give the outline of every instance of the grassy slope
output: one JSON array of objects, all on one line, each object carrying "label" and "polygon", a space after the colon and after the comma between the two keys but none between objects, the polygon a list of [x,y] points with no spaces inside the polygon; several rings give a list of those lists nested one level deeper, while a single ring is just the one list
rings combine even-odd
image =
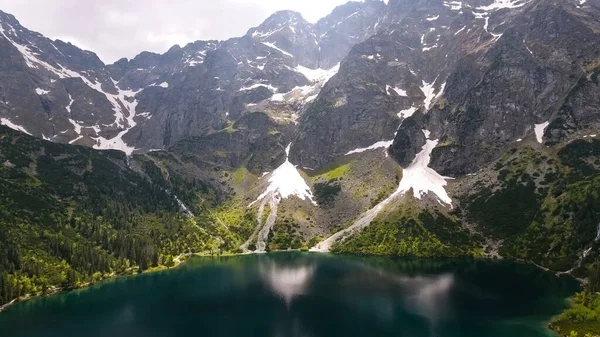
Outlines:
[{"label": "grassy slope", "polygon": [[[589,247],[593,248],[584,265],[593,265],[594,261],[599,257],[594,239],[600,222],[600,163],[598,155],[600,151],[600,140],[577,140],[557,150],[536,151],[528,147],[510,150],[494,167],[497,176],[491,184],[482,184],[472,192],[464,193],[461,198],[461,207],[466,221],[478,224],[479,230],[488,236],[503,240],[501,255],[507,258],[528,260],[557,271],[566,271],[575,266],[583,251]],[[586,268],[580,268],[575,274],[583,277],[587,276]]]},{"label": "grassy slope", "polygon": [[333,246],[332,251],[342,253],[355,253],[375,255],[384,255],[414,257],[437,257],[482,256],[483,252],[478,243],[478,239],[469,233],[454,216],[434,210],[422,209],[410,195],[400,205],[378,216],[372,224],[364,229],[358,234]]},{"label": "grassy slope", "polygon": [[[600,243],[595,240],[600,224],[600,141],[595,139],[581,139],[556,148],[531,147],[525,144],[508,150],[500,160],[476,177],[468,177],[457,183],[458,207],[451,211],[426,210],[411,202],[412,198],[406,197],[404,202],[380,216],[367,228],[357,235],[332,247],[335,252],[386,255],[435,257],[442,256],[480,256],[482,237],[464,230],[464,224],[475,224],[476,231],[488,238],[501,242],[500,253],[505,258],[531,261],[555,271],[567,271],[574,267],[573,275],[585,278],[600,268]],[[553,322],[552,327],[563,332],[579,332],[579,336],[600,334],[600,300],[595,299],[582,301],[582,294],[573,300],[574,307]],[[589,254],[579,262],[583,252],[591,248]]]},{"label": "grassy slope", "polygon": [[550,328],[557,332],[562,336],[579,337],[595,337],[600,336],[600,293],[595,293],[584,292],[577,294],[571,300],[571,307],[557,317],[554,318],[550,324]]},{"label": "grassy slope", "polygon": [[[161,171],[160,162],[139,157],[130,163],[122,153],[115,151],[96,151],[88,148],[51,143],[21,134],[0,125],[0,304],[22,295],[47,290],[52,287],[74,287],[111,275],[172,265],[174,257],[182,253],[193,252],[218,253],[235,250],[243,240],[242,231],[224,226],[215,220],[209,210],[215,196],[209,185],[197,180],[189,181],[174,173],[168,175]],[[195,213],[196,219],[188,219],[181,213],[172,191],[179,193]],[[142,168],[137,173],[128,167]]]}]

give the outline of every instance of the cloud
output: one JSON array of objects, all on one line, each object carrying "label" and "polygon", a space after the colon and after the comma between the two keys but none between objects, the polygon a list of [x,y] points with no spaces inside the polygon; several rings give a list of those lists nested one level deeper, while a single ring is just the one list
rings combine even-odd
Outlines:
[{"label": "cloud", "polygon": [[176,43],[182,45],[197,40],[220,40],[243,35],[250,28],[258,25],[276,10],[289,9],[299,11],[310,21],[316,21],[346,0],[175,0],[171,1],[157,0],[31,0],[0,0],[0,9],[15,15],[22,25],[54,39],[61,39],[97,53],[102,60],[109,63],[123,57],[131,58],[144,50],[163,53]]}]

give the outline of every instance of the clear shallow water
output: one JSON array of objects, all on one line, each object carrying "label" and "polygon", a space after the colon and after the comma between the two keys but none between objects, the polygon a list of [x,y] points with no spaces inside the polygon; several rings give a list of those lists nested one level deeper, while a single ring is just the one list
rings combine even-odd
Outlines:
[{"label": "clear shallow water", "polygon": [[461,260],[440,260],[346,257],[296,253],[279,253],[266,255],[223,258],[195,258],[175,270],[119,279],[82,290],[21,303],[0,314],[0,336],[36,337],[41,336],[65,337],[70,336],[110,337],[241,336],[314,337],[321,336],[492,337],[538,337],[553,336],[545,327],[548,320],[565,307],[565,298],[579,289],[575,281],[559,278],[530,266],[504,262]]}]

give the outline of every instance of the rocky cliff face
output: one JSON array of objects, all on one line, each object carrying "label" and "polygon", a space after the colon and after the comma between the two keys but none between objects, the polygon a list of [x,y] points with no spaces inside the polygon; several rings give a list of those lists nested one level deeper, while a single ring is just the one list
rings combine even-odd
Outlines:
[{"label": "rocky cliff face", "polygon": [[175,46],[163,55],[145,52],[130,60],[123,59],[111,65],[105,65],[92,53],[59,41],[52,41],[22,27],[14,17],[4,13],[0,14],[2,60],[3,105],[0,113],[6,124],[17,126],[36,136],[59,142],[87,145],[97,148],[116,148],[130,153],[134,151],[165,148],[184,138],[204,135],[220,129],[227,120],[235,120],[247,112],[269,110],[271,117],[294,121],[304,104],[313,98],[329,76],[323,69],[334,69],[352,46],[370,35],[386,6],[378,0],[363,3],[351,3],[339,8],[317,24],[310,24],[297,13],[286,11],[276,13],[258,27],[251,29],[245,36],[224,41],[198,41],[183,47]]},{"label": "rocky cliff face", "polygon": [[599,37],[592,15],[597,15],[597,9],[583,8],[568,2],[530,2],[512,21],[510,26],[499,28],[499,33],[488,47],[466,60],[461,60],[456,69],[450,74],[444,99],[434,106],[428,115],[428,124],[446,126],[439,129],[432,127],[445,145],[433,151],[432,166],[444,174],[458,176],[475,172],[500,154],[507,145],[529,137],[543,139],[544,130],[539,130],[557,116],[558,109],[582,77],[586,78],[592,75],[596,67]]},{"label": "rocky cliff face", "polygon": [[[443,144],[433,152],[432,166],[444,174],[459,176],[473,172],[497,157],[506,144],[534,135],[537,128],[555,117],[566,96],[573,100],[574,90],[593,90],[593,75],[597,66],[598,28],[598,5],[573,1],[405,1],[391,1],[377,33],[353,48],[341,64],[340,71],[325,87],[317,100],[302,118],[298,139],[292,152],[304,166],[318,168],[354,149],[368,147],[381,141],[395,139],[391,151],[401,164],[408,165],[425,143],[425,138],[414,130],[427,129]],[[586,118],[597,119],[589,108],[587,117],[569,115],[563,107],[562,118],[570,121],[557,123],[568,129],[561,131],[546,130],[548,135],[565,136],[589,124]],[[419,110],[425,115],[414,117],[420,124],[402,122]]]},{"label": "rocky cliff face", "polygon": [[[396,141],[390,151],[400,164],[408,165],[426,142],[417,129],[428,129],[442,145],[433,151],[432,166],[444,174],[458,176],[473,172],[497,157],[504,145],[532,135],[542,127],[550,142],[559,142],[583,129],[597,127],[594,106],[598,44],[598,9],[596,1],[474,0],[459,2],[436,0],[391,0],[387,5],[379,1],[351,2],[338,8],[315,24],[308,23],[297,12],[278,11],[259,26],[249,30],[245,36],[224,41],[198,41],[182,47],[175,46],[163,55],[145,52],[130,60],[124,59],[106,66],[92,53],[59,41],[52,41],[22,27],[14,17],[3,13],[0,18],[2,30],[2,105],[0,114],[5,122],[37,136],[59,142],[120,149],[127,152],[166,148],[184,138],[213,134],[248,113],[261,111],[279,123],[296,123],[298,130],[290,157],[304,168],[320,169],[353,150]],[[418,123],[402,123],[419,111]]]}]

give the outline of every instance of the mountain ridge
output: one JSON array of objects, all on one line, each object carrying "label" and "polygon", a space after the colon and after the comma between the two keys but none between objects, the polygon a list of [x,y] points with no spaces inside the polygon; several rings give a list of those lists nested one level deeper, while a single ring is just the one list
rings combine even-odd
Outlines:
[{"label": "mountain ridge", "polygon": [[[191,135],[199,135],[219,128],[229,114],[238,117],[245,104],[253,104],[231,91],[223,94],[207,92],[223,85],[233,85],[230,89],[223,87],[225,91],[233,90],[242,78],[236,78],[233,69],[238,68],[239,76],[265,74],[275,82],[273,87],[287,91],[292,88],[308,83],[300,77],[304,74],[289,70],[300,63],[315,69],[318,62],[326,62],[331,69],[338,61],[334,58],[315,59],[316,50],[313,46],[312,57],[286,60],[289,53],[278,47],[276,43],[295,44],[289,38],[292,34],[273,36],[251,35],[262,26],[251,29],[245,36],[222,41],[197,41],[182,47],[174,46],[165,54],[143,52],[131,60],[122,59],[110,65],[105,65],[94,56],[94,73],[77,73],[82,69],[74,68],[63,58],[59,64],[54,61],[47,62],[33,57],[28,48],[39,48],[28,41],[41,35],[22,29],[14,17],[9,17],[2,24],[10,34],[4,37],[29,60],[27,71],[38,68],[46,73],[35,76],[49,77],[36,93],[42,93],[43,100],[48,101],[35,109],[22,107],[17,108],[31,114],[31,110],[37,110],[37,114],[57,115],[57,121],[48,123],[41,131],[39,125],[32,125],[16,120],[10,121],[38,136],[52,138],[56,141],[74,143],[102,148],[115,148],[131,153],[139,144],[146,145],[146,150],[160,148]],[[213,105],[212,109],[205,112],[201,122],[194,122],[200,130],[190,133],[191,126],[173,122],[176,117],[171,116],[159,103],[147,97],[143,91],[149,90],[151,97],[168,90],[169,80],[189,86],[202,87],[199,81],[210,81],[199,97],[187,93],[183,95],[170,95],[172,100],[180,101],[183,108],[178,112],[186,120],[195,119],[190,110],[195,105]],[[89,96],[98,94],[89,92],[89,88],[76,88],[86,96],[79,98],[49,85],[62,78],[81,78],[88,87],[107,98]],[[103,106],[102,111],[86,111],[86,116],[71,116],[71,109],[79,110],[85,108],[69,103],[72,98],[77,104],[80,99],[93,101],[94,105]],[[153,129],[151,137],[134,127],[147,123]],[[248,57],[253,54],[257,59],[249,66],[243,66],[238,60],[242,54],[248,63]],[[55,49],[54,42],[42,38],[38,43],[46,49]],[[268,73],[283,71],[296,78],[291,81]],[[87,53],[75,48],[69,56],[70,60]],[[375,6],[376,2],[349,4],[356,7]],[[317,29],[298,16],[304,29]],[[159,123],[149,121],[155,114],[165,115]],[[34,37],[20,39],[12,25],[16,25],[20,33]],[[277,19],[281,12],[271,16],[263,25]],[[7,119],[26,119],[21,115],[4,117]],[[160,127],[167,119],[171,125],[164,129]],[[13,86],[32,87],[24,82]],[[139,108],[129,104],[142,101]],[[345,41],[346,47],[341,48],[342,55],[350,43]],[[32,95],[29,104],[37,104]],[[54,95],[53,89],[64,92]],[[63,65],[70,71],[65,74]],[[157,138],[159,134],[164,134],[163,139]],[[256,62],[266,58],[268,62]],[[55,105],[67,107],[62,110]],[[193,78],[189,81],[188,71]],[[12,101],[7,97],[4,103]],[[110,103],[114,109],[108,109]],[[307,41],[300,41],[304,46]],[[137,99],[139,93],[142,97]]]}]

